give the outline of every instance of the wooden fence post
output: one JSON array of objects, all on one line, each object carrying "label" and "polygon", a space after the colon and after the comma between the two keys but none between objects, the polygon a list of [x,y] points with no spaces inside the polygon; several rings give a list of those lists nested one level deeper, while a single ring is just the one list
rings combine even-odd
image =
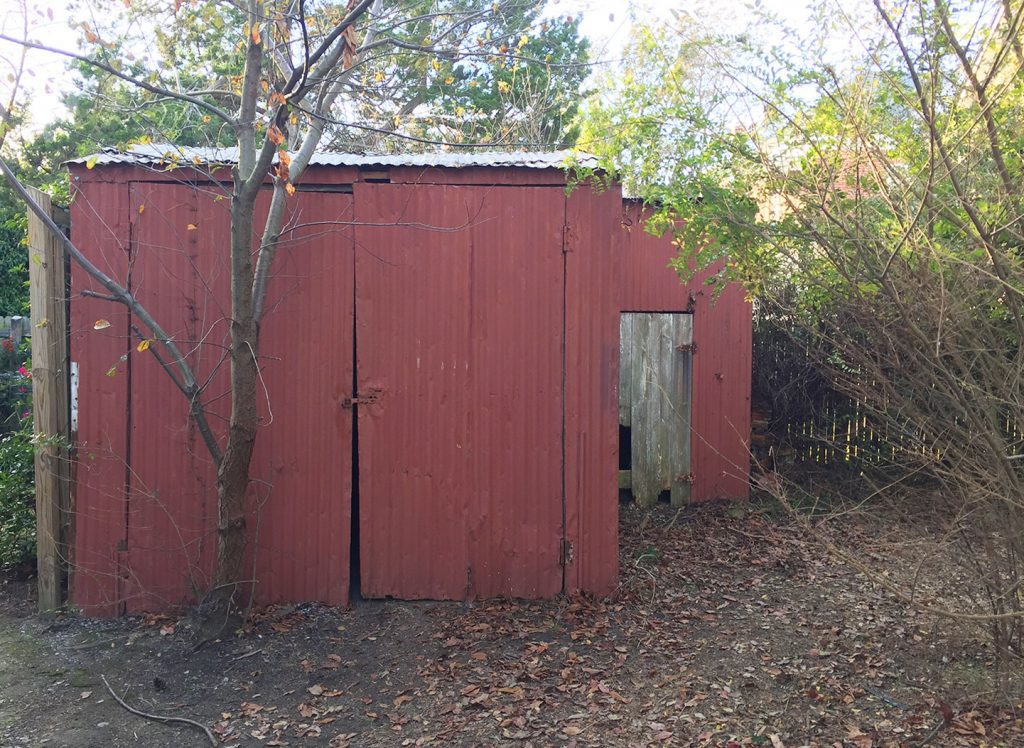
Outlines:
[{"label": "wooden fence post", "polygon": [[[40,612],[54,611],[62,605],[62,509],[68,506],[69,483],[68,450],[67,332],[64,248],[30,209],[28,215],[28,233],[31,319],[34,325],[31,336],[34,432],[38,440],[35,456],[35,483],[37,538],[38,606]],[[47,213],[54,214],[50,197],[42,191],[29,188],[33,200]]]}]

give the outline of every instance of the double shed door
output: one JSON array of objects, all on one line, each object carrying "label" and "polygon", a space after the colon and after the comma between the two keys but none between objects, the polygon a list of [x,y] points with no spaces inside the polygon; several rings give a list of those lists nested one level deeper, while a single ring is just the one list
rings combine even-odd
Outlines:
[{"label": "double shed door", "polygon": [[[563,254],[564,192],[557,187],[418,186],[358,183],[353,194],[304,192],[295,198],[270,288],[261,346],[263,420],[252,467],[260,537],[254,539],[258,600],[320,599],[337,604],[347,596],[351,531],[353,411],[358,414],[359,547],[362,595],[373,597],[457,599],[488,596],[547,597],[561,591],[562,488]],[[143,357],[133,368],[130,399],[131,483],[126,519],[129,595],[145,609],[153,600],[175,598],[187,568],[193,584],[210,563],[216,512],[212,470],[188,421],[187,407],[155,362]],[[222,393],[227,383],[223,352],[228,320],[226,202],[190,187],[140,183],[132,187],[132,288],[190,349],[194,367]],[[226,417],[227,399],[220,396],[213,407]]]}]

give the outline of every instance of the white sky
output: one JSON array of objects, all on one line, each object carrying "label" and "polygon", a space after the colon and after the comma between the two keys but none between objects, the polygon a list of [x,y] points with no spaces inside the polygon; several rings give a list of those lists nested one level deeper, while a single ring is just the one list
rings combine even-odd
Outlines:
[{"label": "white sky", "polygon": [[[631,13],[644,20],[668,17],[669,8],[691,9],[696,3],[686,0],[634,0],[628,3],[621,0],[550,0],[550,15],[583,14],[582,32],[592,40],[592,57],[596,60],[613,60],[618,57],[629,34]],[[30,52],[30,74],[22,83],[23,89],[28,91],[29,120],[33,127],[39,127],[64,113],[58,95],[72,82],[66,71],[66,60],[44,52]],[[68,11],[69,0],[30,0],[30,38],[54,47],[75,51],[82,30],[70,28],[72,22],[81,23],[82,10]],[[763,5],[781,16],[794,27],[807,28],[806,0],[763,0]],[[20,7],[10,0],[0,0],[0,29],[13,36],[20,36],[22,23]],[[5,103],[10,59],[19,53],[10,45],[0,42],[0,95]],[[720,0],[714,6],[724,19],[745,17],[748,0]]]}]

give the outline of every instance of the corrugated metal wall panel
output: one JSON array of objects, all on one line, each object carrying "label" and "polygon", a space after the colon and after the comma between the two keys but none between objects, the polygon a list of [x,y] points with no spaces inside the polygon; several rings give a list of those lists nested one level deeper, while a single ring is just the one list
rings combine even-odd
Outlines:
[{"label": "corrugated metal wall panel", "polygon": [[749,465],[752,309],[742,288],[730,285],[716,300],[704,281],[712,271],[703,272],[685,286],[667,263],[678,253],[670,235],[655,237],[644,231],[645,211],[635,203],[628,203],[624,211],[625,245],[620,278],[620,308],[624,311],[686,311],[692,299],[694,318],[694,344],[692,390],[692,464],[695,477],[692,492],[692,499],[745,498],[749,495]]},{"label": "corrugated metal wall panel", "polygon": [[502,595],[532,598],[552,596],[563,587],[558,548],[562,531],[561,471],[562,245],[564,194],[561,188],[510,188],[356,184],[356,285],[357,353],[360,397],[380,389],[379,402],[359,408],[361,586],[364,595],[375,597],[462,599]]},{"label": "corrugated metal wall panel", "polygon": [[[267,396],[260,403],[263,420],[252,465],[251,514],[248,521],[257,602],[320,600],[338,605],[347,601],[350,522],[351,414],[338,406],[352,382],[352,211],[350,195],[308,193],[296,198],[269,292],[261,355],[262,386]],[[96,614],[169,609],[190,601],[208,585],[215,555],[217,512],[215,469],[188,415],[187,402],[150,354],[136,352],[137,338],[129,343],[127,314],[119,326],[109,302],[74,303],[79,326],[93,336],[91,310],[116,324],[102,333],[118,350],[83,368],[81,441],[101,422],[105,428],[127,429],[124,414],[130,411],[130,445],[115,445],[116,477],[103,473],[96,492],[80,480],[78,493],[96,516],[94,493],[117,494],[119,521],[97,523],[105,530],[118,529],[126,551],[121,553],[122,586],[95,592],[80,584],[83,603],[110,598],[118,603]],[[168,184],[132,183],[130,205],[123,185],[124,204],[108,207],[132,223],[131,289],[185,349],[200,381],[211,379],[206,393],[214,426],[221,434],[229,411],[227,364],[223,359],[229,334],[228,203],[204,188]],[[90,388],[95,385],[131,393],[130,402],[98,414]],[[77,521],[81,539],[79,557],[97,553],[108,541],[95,537],[90,519]],[[114,378],[104,373],[126,350],[131,353]],[[97,473],[95,455],[78,475]],[[130,496],[125,515],[126,454],[131,466],[127,473]],[[96,359],[95,349],[80,345],[75,348]],[[101,380],[89,374],[102,365]],[[118,278],[127,277],[127,260]]]},{"label": "corrugated metal wall panel", "polygon": [[621,235],[621,194],[617,187],[600,192],[581,184],[569,195],[566,216],[566,330],[565,457],[566,535],[572,546],[572,558],[565,571],[565,592],[585,591],[601,595],[614,591],[618,576],[618,385],[619,327],[618,284],[622,254]]},{"label": "corrugated metal wall panel", "polygon": [[[128,401],[126,367],[118,361],[125,352],[129,316],[125,310],[107,302],[82,296],[83,290],[104,291],[77,266],[73,266],[71,279],[70,358],[79,365],[79,412],[74,471],[75,483],[72,500],[73,526],[70,590],[70,601],[89,616],[114,616],[123,613],[121,598],[121,569],[126,530],[126,446]],[[71,212],[74,242],[109,276],[122,280],[127,277],[129,236],[127,191],[122,183],[78,182],[73,180]],[[112,325],[104,330],[93,330],[96,320],[107,319]],[[117,376],[105,375],[113,366]]]},{"label": "corrugated metal wall panel", "polygon": [[254,539],[256,595],[257,603],[317,601],[338,605],[348,602],[351,505],[352,412],[341,407],[341,400],[351,392],[353,373],[353,195],[301,193],[292,199],[290,229],[283,235],[267,297],[267,315],[262,329],[261,356],[262,385],[270,395],[260,402],[263,419],[251,468],[253,516],[249,520],[250,538]]},{"label": "corrugated metal wall panel", "polygon": [[[135,351],[136,337],[130,356],[131,422],[128,533],[128,571],[125,594],[128,611],[166,610],[184,605],[209,586],[216,541],[217,504],[215,468],[190,417],[187,401],[151,354]],[[205,394],[207,400],[225,386],[223,373],[218,367],[228,331],[225,303],[228,271],[226,252],[226,200],[215,204],[205,192],[185,185],[131,183],[132,257],[130,288],[136,297],[176,341],[201,382],[212,376],[215,381]],[[213,425],[222,436],[226,403],[215,401]]]},{"label": "corrugated metal wall panel", "polygon": [[698,308],[694,315],[695,326],[694,339],[709,342],[699,346],[694,356],[694,447],[695,495],[702,499],[721,498],[746,498],[749,494],[752,340],[751,307],[742,288],[731,285],[716,299],[705,298],[705,309],[713,313],[701,315]]}]

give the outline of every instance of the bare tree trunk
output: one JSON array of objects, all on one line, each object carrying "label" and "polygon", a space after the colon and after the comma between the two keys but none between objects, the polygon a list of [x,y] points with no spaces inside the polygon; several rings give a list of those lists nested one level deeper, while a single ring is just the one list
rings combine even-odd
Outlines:
[{"label": "bare tree trunk", "polygon": [[251,260],[255,197],[257,192],[242,185],[236,187],[232,205],[231,288],[232,308],[230,375],[231,409],[226,447],[217,473],[217,484],[219,513],[216,573],[210,598],[207,619],[210,625],[203,634],[209,639],[221,633],[234,620],[242,602],[240,588],[245,584],[246,520],[246,496],[249,484],[249,470],[255,444],[258,424],[257,393],[258,363],[258,327],[253,314],[252,284],[254,272]]}]

